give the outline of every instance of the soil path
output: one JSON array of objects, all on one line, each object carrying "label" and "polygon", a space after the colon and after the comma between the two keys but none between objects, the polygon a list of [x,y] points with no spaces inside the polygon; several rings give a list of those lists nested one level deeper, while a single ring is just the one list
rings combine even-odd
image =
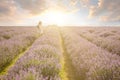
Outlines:
[{"label": "soil path", "polygon": [[63,36],[61,35],[63,35],[60,30],[61,42],[63,50],[63,54],[62,65],[62,69],[61,74],[62,80],[81,80],[77,74],[76,71],[75,67],[72,65],[72,62],[69,55],[68,56],[67,50],[64,43],[65,43],[64,40]]}]

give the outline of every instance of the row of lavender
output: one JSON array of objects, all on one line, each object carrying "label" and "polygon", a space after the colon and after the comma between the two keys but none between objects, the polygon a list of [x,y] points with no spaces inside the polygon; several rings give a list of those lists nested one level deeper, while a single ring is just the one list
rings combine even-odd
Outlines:
[{"label": "row of lavender", "polygon": [[22,28],[12,27],[10,28],[6,27],[4,28],[0,28],[0,41],[2,41],[10,39],[15,36],[20,35],[26,33],[32,32],[35,31],[35,28],[29,28],[31,27],[26,28]]},{"label": "row of lavender", "polygon": [[0,76],[0,79],[5,80],[60,80],[60,76],[59,73],[61,68],[60,59],[62,56],[62,50],[60,40],[60,36],[58,30],[54,28],[49,28],[45,30],[44,34],[37,39],[30,49],[30,50],[27,51],[16,63],[13,67],[9,70],[7,75]]},{"label": "row of lavender", "polygon": [[120,55],[120,31],[117,30],[120,30],[120,28],[84,28],[82,29],[74,29],[80,36],[84,38],[97,45],[98,46],[99,46],[107,50],[108,51],[114,53],[112,54],[116,54]]},{"label": "row of lavender", "polygon": [[120,28],[119,27],[115,27],[109,28],[105,27],[107,28],[87,28],[90,30],[87,30],[91,33],[96,34],[101,37],[114,39],[115,40],[119,40],[120,36],[119,37],[120,33]]},{"label": "row of lavender", "polygon": [[77,69],[77,73],[81,79],[82,80],[120,80],[120,56],[119,56],[115,54],[110,53],[104,50],[99,47],[98,47],[94,44],[93,44],[85,39],[81,37],[78,35],[77,34],[77,33],[72,30],[66,29],[62,29],[63,32],[62,32],[64,39],[65,44],[67,49],[68,54],[69,54],[73,64],[76,68]]},{"label": "row of lavender", "polygon": [[17,29],[17,31],[22,30],[34,29],[34,27],[17,27],[19,26],[15,27],[10,26],[12,27],[1,27],[0,25],[0,33],[8,32],[12,31],[16,31]]},{"label": "row of lavender", "polygon": [[30,30],[30,32],[24,33],[20,35],[15,36],[8,40],[0,41],[0,73],[10,64],[12,60],[22,52],[26,50],[28,46],[29,47],[31,45],[38,36],[38,33],[33,30]]},{"label": "row of lavender", "polygon": [[13,28],[7,27],[1,27],[0,25],[0,33],[3,33],[5,31],[9,31],[13,30]]}]

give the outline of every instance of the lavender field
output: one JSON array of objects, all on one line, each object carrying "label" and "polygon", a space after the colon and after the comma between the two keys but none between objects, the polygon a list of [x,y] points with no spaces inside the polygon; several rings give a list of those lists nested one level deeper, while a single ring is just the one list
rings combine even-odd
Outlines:
[{"label": "lavender field", "polygon": [[120,80],[120,28],[118,27],[44,27],[43,32],[43,34],[39,34],[37,28],[31,27],[0,27],[0,80]]}]

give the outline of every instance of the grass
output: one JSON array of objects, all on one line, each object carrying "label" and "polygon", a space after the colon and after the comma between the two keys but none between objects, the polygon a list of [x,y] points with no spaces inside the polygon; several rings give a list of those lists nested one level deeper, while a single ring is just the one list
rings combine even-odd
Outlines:
[{"label": "grass", "polygon": [[29,47],[24,51],[22,52],[17,56],[8,64],[4,67],[4,68],[0,73],[0,75],[4,75],[7,74],[8,70],[13,66],[14,66],[14,65],[20,57],[24,55],[29,49],[31,47]]}]

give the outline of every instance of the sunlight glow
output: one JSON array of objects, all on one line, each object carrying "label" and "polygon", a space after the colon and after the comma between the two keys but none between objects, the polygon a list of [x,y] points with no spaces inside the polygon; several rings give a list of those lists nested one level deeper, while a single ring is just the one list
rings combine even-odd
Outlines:
[{"label": "sunlight glow", "polygon": [[80,19],[83,21],[78,20],[78,16],[73,13],[69,12],[65,12],[64,10],[48,10],[43,13],[33,18],[32,21],[35,22],[36,25],[39,21],[43,21],[42,22],[44,26],[53,25],[57,25],[61,27],[66,26],[77,26],[74,24],[79,24],[80,22],[80,24],[85,22],[86,21],[82,20],[82,18],[83,20],[82,15]]},{"label": "sunlight glow", "polygon": [[64,12],[60,11],[55,10],[57,11],[54,10],[52,11],[48,11],[44,13],[41,19],[43,20],[41,21],[43,21],[50,25],[55,24],[55,25],[59,25],[60,26],[65,24],[68,20],[68,14]]}]

